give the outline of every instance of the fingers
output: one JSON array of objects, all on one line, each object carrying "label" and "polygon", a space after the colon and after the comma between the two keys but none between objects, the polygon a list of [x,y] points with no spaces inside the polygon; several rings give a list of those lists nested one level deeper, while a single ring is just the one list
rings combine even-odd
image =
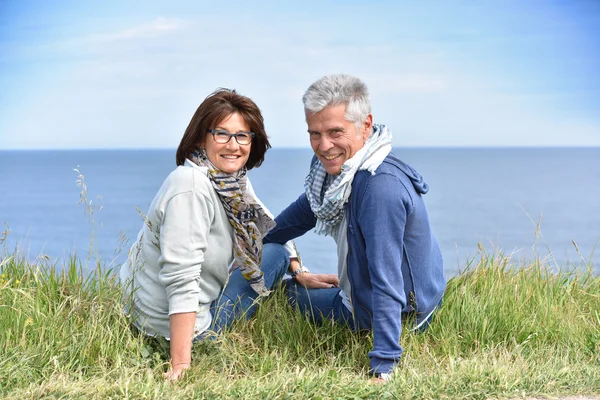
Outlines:
[{"label": "fingers", "polygon": [[317,279],[315,277],[313,274],[305,273],[301,274],[297,277],[297,282],[302,286],[309,289],[326,287],[324,284]]},{"label": "fingers", "polygon": [[333,274],[325,274],[324,277],[324,281],[330,284],[332,284],[336,287],[340,286],[339,285],[339,279],[337,275]]},{"label": "fingers", "polygon": [[166,381],[171,382],[177,381],[178,379],[182,378],[185,372],[185,370],[189,369],[189,365],[185,365],[181,364],[183,365],[178,365],[173,368],[170,369],[166,372],[163,375]]},{"label": "fingers", "polygon": [[314,280],[310,288],[331,288],[335,287],[334,285],[329,283],[318,280]]},{"label": "fingers", "polygon": [[309,289],[314,288],[318,288],[320,283],[319,281],[315,280],[315,278],[313,274],[307,273],[300,273],[296,278],[296,282],[302,286]]},{"label": "fingers", "polygon": [[339,283],[339,280],[336,275],[332,274],[321,274],[301,273],[296,279],[298,283],[302,286],[306,288],[312,289],[319,288],[331,288],[338,287]]},{"label": "fingers", "polygon": [[316,280],[325,284],[324,288],[325,287],[331,287],[333,284],[333,287],[338,287],[339,285],[339,280],[337,276],[338,275],[330,274],[316,274],[312,276],[314,276]]},{"label": "fingers", "polygon": [[173,382],[177,380],[182,374],[182,372],[180,371],[176,371],[170,370],[166,372],[163,375],[166,381],[171,382]]}]

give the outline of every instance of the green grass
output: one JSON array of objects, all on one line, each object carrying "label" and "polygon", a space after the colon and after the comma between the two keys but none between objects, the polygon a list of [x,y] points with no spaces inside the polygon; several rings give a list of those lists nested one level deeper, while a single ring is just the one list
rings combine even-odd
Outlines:
[{"label": "green grass", "polygon": [[122,311],[123,299],[113,271],[98,266],[88,278],[84,278],[82,261],[74,257],[61,266],[44,259],[28,262],[17,254],[1,254],[0,303],[0,397],[12,399],[43,398],[276,398],[280,399],[437,398],[483,399],[547,395],[600,394],[600,279],[587,271],[554,274],[538,263],[514,268],[503,256],[482,254],[481,259],[465,272],[450,280],[442,308],[426,334],[415,334],[405,331],[401,340],[406,352],[392,382],[385,385],[369,385],[366,373],[372,338],[368,333],[354,334],[345,328],[334,325],[315,327],[288,306],[281,289],[265,300],[251,323],[239,324],[216,340],[197,344],[194,349],[192,368],[182,381],[170,386],[163,379],[168,348],[165,342],[145,339],[133,333]]}]

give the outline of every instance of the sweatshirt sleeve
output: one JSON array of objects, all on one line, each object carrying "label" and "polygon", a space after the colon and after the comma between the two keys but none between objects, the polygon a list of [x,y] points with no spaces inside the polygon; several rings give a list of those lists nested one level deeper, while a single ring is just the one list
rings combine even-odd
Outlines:
[{"label": "sweatshirt sleeve", "polygon": [[362,201],[358,219],[360,230],[365,241],[369,275],[372,287],[372,326],[374,338],[374,346],[369,355],[372,373],[389,373],[398,362],[403,350],[399,343],[402,328],[401,323],[401,313],[406,303],[403,278],[401,269],[404,247],[403,243],[407,214],[406,194],[404,187],[394,176],[385,173],[370,176]]},{"label": "sweatshirt sleeve", "polygon": [[278,243],[283,244],[289,240],[293,239],[302,235],[316,226],[316,218],[304,193],[303,192],[296,201],[292,203],[275,218],[276,225],[264,239],[264,243]]},{"label": "sweatshirt sleeve", "polygon": [[190,191],[175,195],[166,203],[163,216],[163,222],[160,228],[160,235],[159,280],[165,288],[169,307],[169,315],[187,312],[197,312],[199,305],[199,280],[201,272],[201,266],[207,246],[207,238],[211,224],[211,212],[212,202],[202,195]]}]

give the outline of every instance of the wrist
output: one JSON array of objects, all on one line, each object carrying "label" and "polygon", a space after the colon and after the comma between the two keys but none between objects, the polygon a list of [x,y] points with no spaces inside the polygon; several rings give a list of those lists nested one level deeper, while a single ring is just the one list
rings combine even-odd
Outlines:
[{"label": "wrist", "polygon": [[302,268],[298,268],[294,270],[290,273],[291,280],[292,279],[295,281],[297,281],[300,274],[305,273],[305,272]]},{"label": "wrist", "polygon": [[171,369],[176,371],[190,369],[191,367],[191,363],[189,362],[180,362],[176,363],[171,363]]},{"label": "wrist", "polygon": [[297,281],[297,277],[301,274],[304,273],[308,273],[310,272],[308,268],[304,266],[303,266],[299,263],[298,263],[294,265],[290,265],[290,269],[289,269],[288,273],[293,280]]}]

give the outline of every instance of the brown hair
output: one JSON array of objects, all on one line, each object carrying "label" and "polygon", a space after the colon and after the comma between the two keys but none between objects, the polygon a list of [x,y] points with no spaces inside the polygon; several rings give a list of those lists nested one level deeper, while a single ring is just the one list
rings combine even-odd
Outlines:
[{"label": "brown hair", "polygon": [[250,154],[246,166],[248,170],[261,165],[267,150],[271,147],[264,127],[264,123],[260,108],[249,98],[239,94],[234,90],[219,87],[202,102],[194,114],[185,132],[177,150],[176,157],[176,165],[182,165],[189,156],[209,134],[207,129],[214,129],[220,122],[233,113],[239,113],[255,135],[252,141]]}]

